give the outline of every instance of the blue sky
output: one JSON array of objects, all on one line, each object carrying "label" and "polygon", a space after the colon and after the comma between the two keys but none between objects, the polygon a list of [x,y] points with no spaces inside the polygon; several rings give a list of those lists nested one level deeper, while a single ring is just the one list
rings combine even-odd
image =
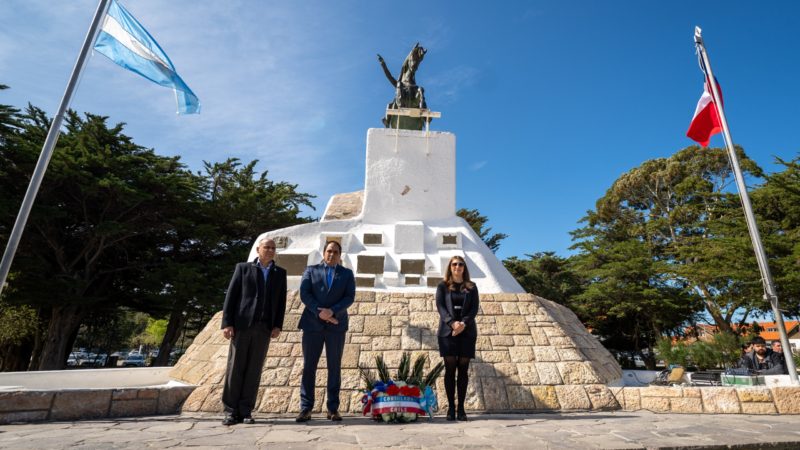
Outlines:
[{"label": "blue sky", "polygon": [[[416,80],[425,89],[429,107],[443,114],[431,129],[455,133],[457,141],[457,207],[476,208],[489,217],[494,231],[510,234],[498,253],[501,258],[549,250],[567,256],[571,229],[619,175],[650,158],[665,157],[693,143],[684,136],[703,86],[692,42],[694,25],[701,25],[714,70],[725,92],[726,110],[733,137],[765,170],[775,171],[774,156],[790,159],[799,155],[800,85],[797,81],[800,39],[797,2],[706,1],[640,1],[398,2],[122,0],[122,4],[152,33],[203,104],[200,116],[176,116],[173,93],[118,67],[98,53],[89,60],[71,108],[109,116],[112,123],[123,122],[135,142],[167,155],[180,155],[189,168],[200,169],[203,160],[219,161],[233,155],[247,161],[257,158],[273,179],[297,183],[301,191],[317,195],[313,216],[320,216],[331,194],[363,189],[366,130],[381,125],[380,118],[393,93],[375,58],[379,52],[395,74],[415,41],[429,49]],[[0,94],[0,103],[22,107],[28,102],[54,113],[97,3],[93,0],[5,0],[0,3],[0,82],[12,88]],[[722,139],[717,135],[710,145],[722,146]]]}]

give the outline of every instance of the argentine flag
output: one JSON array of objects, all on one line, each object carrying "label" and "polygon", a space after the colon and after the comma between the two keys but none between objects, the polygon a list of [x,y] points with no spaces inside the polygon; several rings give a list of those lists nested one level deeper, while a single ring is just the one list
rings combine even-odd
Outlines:
[{"label": "argentine flag", "polygon": [[198,99],[177,73],[171,61],[158,44],[139,22],[115,0],[112,0],[102,24],[93,48],[120,66],[136,73],[160,85],[173,88],[178,106],[178,113],[186,114],[199,113],[200,106]]}]

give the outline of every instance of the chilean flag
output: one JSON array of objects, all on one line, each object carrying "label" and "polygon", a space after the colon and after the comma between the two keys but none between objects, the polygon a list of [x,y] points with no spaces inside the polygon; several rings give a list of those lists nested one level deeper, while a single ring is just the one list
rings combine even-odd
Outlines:
[{"label": "chilean flag", "polygon": [[[711,93],[707,77],[704,87],[704,91],[697,104],[696,110],[686,135],[693,140],[697,142],[703,147],[707,147],[710,141],[711,136],[722,131],[721,121]],[[717,82],[717,89],[721,96],[721,88]]]}]

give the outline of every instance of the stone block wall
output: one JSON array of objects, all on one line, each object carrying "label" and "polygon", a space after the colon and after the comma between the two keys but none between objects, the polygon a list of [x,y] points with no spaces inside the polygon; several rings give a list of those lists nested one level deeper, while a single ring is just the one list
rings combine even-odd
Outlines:
[{"label": "stone block wall", "polygon": [[0,424],[19,422],[29,422],[50,420],[54,421],[155,415],[176,413],[183,402],[194,388],[190,386],[165,386],[159,387],[112,389],[29,390],[0,392]]},{"label": "stone block wall", "polygon": [[725,414],[800,414],[800,387],[793,386],[779,387],[654,387],[612,387],[611,391],[622,409],[626,411],[648,410],[656,413]]},{"label": "stone block wall", "polygon": [[[622,373],[614,358],[586,330],[571,311],[561,305],[527,294],[482,294],[481,313],[476,319],[479,332],[476,358],[471,365],[467,409],[494,412],[509,411],[589,410],[620,409],[618,401],[606,385],[621,378]],[[359,364],[373,369],[375,355],[382,355],[391,369],[396,369],[403,351],[428,354],[430,361],[426,370],[440,360],[436,335],[439,319],[433,294],[357,291],[356,300],[350,309],[350,325],[343,359],[341,405],[342,412],[360,412],[361,386],[358,369]],[[271,343],[262,376],[257,407],[258,412],[282,413],[299,411],[299,386],[302,370],[301,332],[296,328],[303,306],[296,291],[289,293],[283,334]],[[222,411],[221,394],[229,342],[224,339],[220,330],[221,313],[217,313],[170,373],[171,378],[198,386],[183,406],[184,411]],[[323,356],[318,372],[315,410],[321,411],[325,403],[326,362]],[[437,387],[441,407],[447,406],[441,377]]]}]

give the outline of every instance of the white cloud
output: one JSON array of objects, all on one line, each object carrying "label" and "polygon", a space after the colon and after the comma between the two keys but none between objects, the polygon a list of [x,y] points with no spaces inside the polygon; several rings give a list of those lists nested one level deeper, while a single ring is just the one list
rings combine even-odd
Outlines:
[{"label": "white cloud", "polygon": [[[353,63],[359,50],[343,44],[336,27],[347,27],[322,6],[315,7],[313,15],[303,6],[236,1],[212,2],[140,0],[124,2],[124,6],[144,25],[171,58],[178,72],[201,100],[201,115],[176,117],[173,93],[113,64],[97,53],[88,62],[72,104],[72,108],[110,116],[110,122],[127,122],[126,132],[137,142],[164,154],[178,154],[196,170],[202,160],[219,161],[234,155],[245,161],[260,159],[260,169],[270,171],[270,178],[299,184],[299,190],[316,194],[318,210],[323,207],[331,194],[360,188],[363,175],[360,164],[343,164],[343,159],[355,155],[363,157],[363,150],[352,145],[363,137],[341,127],[343,108],[349,101],[347,92],[337,89],[337,84],[352,77],[361,66]],[[0,82],[11,86],[18,99],[40,106],[53,114],[97,3],[91,0],[62,3],[35,1],[0,7],[1,22],[14,24],[0,33],[0,73],[14,75]],[[324,175],[328,167],[337,167],[338,178],[331,178]]]},{"label": "white cloud", "polygon": [[443,105],[453,104],[459,97],[460,93],[465,91],[476,84],[481,73],[477,68],[462,65],[454,67],[429,78],[426,89],[431,92],[435,91],[437,94],[437,100]]},{"label": "white cloud", "polygon": [[482,169],[488,164],[488,160],[483,160],[474,163],[470,165],[470,170],[474,171],[478,171]]}]

